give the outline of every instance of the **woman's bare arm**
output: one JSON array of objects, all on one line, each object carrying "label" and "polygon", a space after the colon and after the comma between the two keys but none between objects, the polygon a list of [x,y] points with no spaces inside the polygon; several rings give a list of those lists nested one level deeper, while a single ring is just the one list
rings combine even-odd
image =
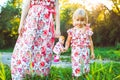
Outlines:
[{"label": "woman's bare arm", "polygon": [[55,34],[57,38],[61,35],[60,28],[60,19],[59,6],[59,0],[56,0],[55,5],[56,14],[55,18],[56,22],[56,27]]},{"label": "woman's bare arm", "polygon": [[20,33],[21,28],[23,27],[24,21],[28,13],[28,11],[30,7],[30,0],[23,0],[23,3],[21,16],[19,28],[18,32]]}]

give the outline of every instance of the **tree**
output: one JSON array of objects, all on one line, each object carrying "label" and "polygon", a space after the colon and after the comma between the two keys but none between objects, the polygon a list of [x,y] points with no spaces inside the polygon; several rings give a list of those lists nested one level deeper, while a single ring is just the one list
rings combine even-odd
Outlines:
[{"label": "tree", "polygon": [[14,44],[18,34],[17,31],[19,23],[20,19],[19,21],[20,16],[20,12],[21,10],[18,6],[16,9],[16,6],[12,3],[16,0],[11,0],[13,1],[8,1],[7,5],[4,7],[3,6],[0,14],[0,37],[1,35],[0,41],[0,45],[1,43],[0,48],[5,47],[10,47],[12,43],[12,47]]}]

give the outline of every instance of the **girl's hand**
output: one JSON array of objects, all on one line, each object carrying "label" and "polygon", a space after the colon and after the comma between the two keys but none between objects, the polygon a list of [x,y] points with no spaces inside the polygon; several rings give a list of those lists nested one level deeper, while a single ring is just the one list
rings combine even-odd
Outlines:
[{"label": "girl's hand", "polygon": [[92,60],[93,59],[95,59],[95,56],[93,52],[91,55]]},{"label": "girl's hand", "polygon": [[59,38],[59,37],[61,34],[60,30],[56,30],[55,33],[55,37],[58,38]]}]

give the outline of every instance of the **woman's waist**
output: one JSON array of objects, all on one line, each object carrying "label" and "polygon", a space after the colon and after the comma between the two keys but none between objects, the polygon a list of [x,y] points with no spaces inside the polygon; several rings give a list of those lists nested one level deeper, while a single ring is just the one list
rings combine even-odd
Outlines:
[{"label": "woman's waist", "polygon": [[50,13],[55,14],[55,10],[46,5],[34,4],[35,5],[31,5],[30,8],[30,13],[32,11],[37,13],[37,12]]}]

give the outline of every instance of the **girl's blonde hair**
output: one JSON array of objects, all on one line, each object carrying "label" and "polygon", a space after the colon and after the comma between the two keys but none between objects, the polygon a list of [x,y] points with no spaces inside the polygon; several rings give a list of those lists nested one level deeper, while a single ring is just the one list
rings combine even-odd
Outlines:
[{"label": "girl's blonde hair", "polygon": [[65,39],[65,37],[63,36],[59,36],[59,39]]},{"label": "girl's blonde hair", "polygon": [[83,17],[85,20],[87,24],[88,22],[88,17],[85,10],[80,8],[78,8],[78,10],[77,8],[73,14],[73,17],[72,18],[74,23],[74,19],[78,18],[79,17]]}]

